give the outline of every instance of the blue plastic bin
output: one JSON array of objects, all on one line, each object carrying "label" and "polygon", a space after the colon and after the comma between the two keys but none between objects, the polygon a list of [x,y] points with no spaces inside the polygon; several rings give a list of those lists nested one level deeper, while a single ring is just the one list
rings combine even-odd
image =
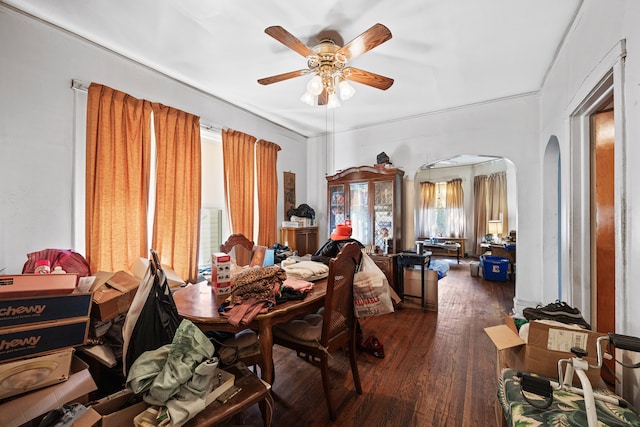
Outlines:
[{"label": "blue plastic bin", "polygon": [[508,259],[499,257],[491,256],[480,256],[480,266],[482,269],[484,279],[494,281],[506,281],[509,263]]}]

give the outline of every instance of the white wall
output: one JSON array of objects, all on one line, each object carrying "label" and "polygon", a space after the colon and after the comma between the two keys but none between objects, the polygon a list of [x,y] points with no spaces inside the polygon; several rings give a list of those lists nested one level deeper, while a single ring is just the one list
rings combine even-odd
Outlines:
[{"label": "white wall", "polygon": [[[13,274],[21,272],[27,253],[47,248],[72,248],[73,218],[72,200],[74,173],[85,173],[73,170],[74,91],[70,88],[72,79],[101,83],[134,96],[162,103],[201,116],[201,121],[235,129],[279,144],[282,148],[278,157],[278,177],[285,171],[297,173],[297,200],[306,200],[307,169],[297,159],[306,157],[306,141],[303,137],[182,84],[112,53],[8,9],[0,7],[0,141],[0,181],[2,188],[0,211],[0,269]],[[278,206],[283,206],[282,179],[279,179]],[[282,208],[278,213],[278,224],[283,218]]]}]

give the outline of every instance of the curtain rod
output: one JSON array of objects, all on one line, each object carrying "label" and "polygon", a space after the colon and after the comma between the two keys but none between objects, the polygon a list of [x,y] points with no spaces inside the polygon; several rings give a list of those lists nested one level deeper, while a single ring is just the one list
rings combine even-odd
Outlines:
[{"label": "curtain rod", "polygon": [[[90,83],[76,79],[72,79],[71,85],[71,89],[86,93],[87,94]],[[203,122],[202,118],[201,118],[200,128],[207,131],[214,131],[221,132],[223,131],[223,127],[217,124],[213,123],[209,123]]]}]

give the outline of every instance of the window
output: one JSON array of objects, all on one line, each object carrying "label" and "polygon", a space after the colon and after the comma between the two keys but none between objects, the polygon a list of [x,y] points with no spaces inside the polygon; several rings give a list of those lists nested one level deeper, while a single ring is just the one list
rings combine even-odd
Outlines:
[{"label": "window", "polygon": [[432,236],[448,236],[447,217],[447,206],[446,201],[447,199],[446,182],[440,182],[435,184],[435,204],[434,208],[435,226],[434,225]]},{"label": "window", "polygon": [[[222,236],[228,233],[228,227],[222,214],[225,210],[222,157],[221,136],[220,131],[203,128],[201,130],[202,162],[202,206],[201,217],[206,217],[209,222],[205,227],[201,223],[200,237],[199,264],[210,263],[211,252],[216,252],[220,247]],[[86,138],[87,90],[88,84],[73,80],[74,96],[74,162],[73,233],[72,240],[75,250],[82,254],[86,254],[85,240],[85,212],[86,196],[85,181],[86,159]],[[151,219],[148,223],[152,226],[153,210],[155,191],[150,191],[150,205],[148,215]],[[152,234],[150,229],[148,235],[150,240]],[[152,144],[152,150],[155,150],[155,144]],[[151,172],[151,178],[156,175]]]},{"label": "window", "polygon": [[464,197],[461,179],[454,179],[450,181],[434,183],[430,182],[420,182],[420,194],[418,222],[418,233],[419,237],[463,237],[465,225],[464,210]]}]

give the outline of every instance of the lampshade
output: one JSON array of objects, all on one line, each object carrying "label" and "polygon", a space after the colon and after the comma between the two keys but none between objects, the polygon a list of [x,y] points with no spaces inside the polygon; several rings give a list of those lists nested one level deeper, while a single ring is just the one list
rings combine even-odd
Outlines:
[{"label": "lampshade", "polygon": [[312,93],[307,90],[301,97],[300,100],[304,103],[310,106],[314,106],[315,104],[315,97]]},{"label": "lampshade", "polygon": [[346,100],[350,98],[355,94],[355,89],[346,81],[348,80],[341,80],[339,84],[340,96],[341,100]]},{"label": "lampshade", "polygon": [[341,105],[335,92],[333,92],[329,94],[327,105],[327,108],[330,109],[338,107]]},{"label": "lampshade", "polygon": [[487,230],[488,234],[497,235],[501,235],[503,230],[502,229],[502,221],[498,220],[489,220],[487,226]]},{"label": "lampshade", "polygon": [[307,89],[311,94],[316,96],[323,92],[323,86],[322,79],[320,75],[316,75],[308,82],[307,87]]}]

